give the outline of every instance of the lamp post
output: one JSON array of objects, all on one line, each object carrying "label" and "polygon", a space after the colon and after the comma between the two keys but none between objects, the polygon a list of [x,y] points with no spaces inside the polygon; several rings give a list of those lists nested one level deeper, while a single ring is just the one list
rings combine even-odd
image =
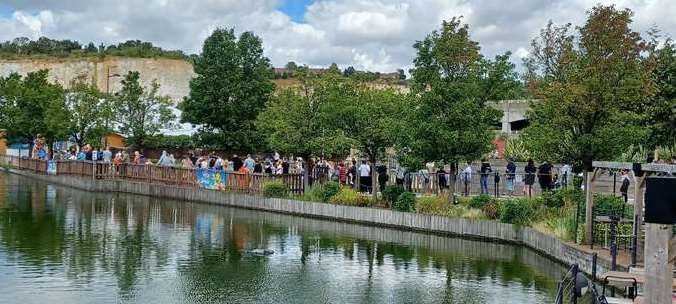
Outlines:
[{"label": "lamp post", "polygon": [[116,73],[114,74],[110,74],[110,67],[107,67],[106,80],[106,94],[109,95],[110,93],[110,79],[116,77],[121,77],[121,75]]}]

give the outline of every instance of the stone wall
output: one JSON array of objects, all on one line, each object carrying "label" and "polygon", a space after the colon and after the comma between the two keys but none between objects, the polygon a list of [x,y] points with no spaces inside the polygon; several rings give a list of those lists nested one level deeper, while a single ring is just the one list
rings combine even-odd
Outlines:
[{"label": "stone wall", "polygon": [[189,93],[189,82],[194,74],[192,65],[185,60],[156,58],[132,58],[108,56],[103,58],[98,57],[78,58],[47,58],[4,60],[0,60],[0,76],[6,76],[15,72],[22,75],[43,69],[48,69],[50,80],[60,83],[63,87],[68,87],[74,79],[83,78],[96,84],[101,91],[114,93],[121,88],[120,82],[123,76],[130,71],[139,71],[142,85],[149,86],[155,79],[160,85],[160,94],[169,96],[177,102]]}]

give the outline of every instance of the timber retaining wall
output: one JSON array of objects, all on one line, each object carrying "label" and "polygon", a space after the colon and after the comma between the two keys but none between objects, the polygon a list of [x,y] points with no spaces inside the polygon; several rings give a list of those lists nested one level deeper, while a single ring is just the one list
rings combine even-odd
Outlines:
[{"label": "timber retaining wall", "polygon": [[[549,235],[540,232],[531,228],[485,220],[474,220],[395,211],[386,209],[347,206],[322,203],[300,201],[289,199],[268,198],[231,192],[225,192],[188,187],[183,187],[118,180],[97,180],[71,176],[58,176],[40,175],[13,169],[5,169],[9,172],[56,184],[93,192],[116,192],[159,197],[178,200],[199,202],[318,218],[365,224],[411,231],[427,232],[437,234],[495,241],[524,245],[557,261],[567,265],[578,264],[581,270],[589,274],[592,272],[592,254]],[[599,256],[597,264],[597,275],[610,271],[610,261]],[[618,269],[626,271],[627,266],[617,265]]]}]

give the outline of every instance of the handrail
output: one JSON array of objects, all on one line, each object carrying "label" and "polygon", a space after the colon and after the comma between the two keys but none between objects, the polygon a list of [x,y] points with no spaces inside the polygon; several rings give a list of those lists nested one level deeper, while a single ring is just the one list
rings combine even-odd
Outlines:
[{"label": "handrail", "polygon": [[272,175],[268,174],[231,172],[223,170],[191,168],[187,168],[170,166],[144,165],[128,163],[120,164],[115,164],[108,162],[80,160],[44,160],[4,155],[0,155],[0,164],[23,170],[27,170],[37,174],[50,175],[70,175],[87,177],[97,180],[125,180],[157,184],[208,188],[200,183],[198,175],[206,172],[220,175],[228,182],[212,189],[250,193],[263,193],[263,184],[273,181],[281,181],[286,184],[292,194],[300,194],[304,192],[303,174],[292,174]]}]

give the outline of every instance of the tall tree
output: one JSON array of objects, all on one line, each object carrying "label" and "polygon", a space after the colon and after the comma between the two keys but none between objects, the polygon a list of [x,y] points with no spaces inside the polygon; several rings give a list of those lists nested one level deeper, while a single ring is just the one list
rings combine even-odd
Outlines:
[{"label": "tall tree", "polygon": [[656,66],[654,73],[654,78],[656,82],[656,94],[652,102],[645,109],[648,114],[646,116],[648,125],[650,129],[650,137],[648,142],[651,148],[657,146],[672,146],[676,145],[676,46],[669,38],[664,44],[662,48],[658,49],[655,54]]},{"label": "tall tree", "polygon": [[155,80],[149,89],[142,87],[139,81],[139,73],[135,71],[130,71],[122,81],[122,88],[118,93],[113,106],[116,122],[120,132],[128,137],[128,143],[135,148],[140,149],[145,148],[147,140],[158,133],[162,129],[170,128],[175,117],[171,108],[172,102],[169,97],[158,95],[159,85]]},{"label": "tall tree", "polygon": [[195,60],[194,68],[196,75],[190,82],[190,94],[181,102],[182,121],[201,126],[198,137],[206,145],[217,145],[227,149],[242,150],[251,150],[260,145],[259,138],[255,132],[254,121],[272,93],[274,88],[270,78],[270,66],[268,58],[264,56],[261,40],[251,32],[245,32],[237,38],[232,29],[217,29],[205,40],[201,54]]},{"label": "tall tree", "polygon": [[420,167],[424,162],[437,161],[444,163],[454,163],[460,160],[474,160],[491,150],[491,140],[495,137],[490,127],[500,119],[500,112],[488,106],[486,101],[494,98],[482,92],[483,78],[490,74],[482,73],[482,59],[478,43],[470,39],[468,26],[457,17],[449,21],[444,21],[440,30],[433,31],[425,39],[414,44],[417,53],[411,73],[413,83],[412,98],[413,104],[407,116],[408,123],[401,133],[400,151],[405,154],[401,159],[411,167]]},{"label": "tall tree", "polygon": [[65,108],[63,88],[58,84],[48,82],[48,70],[41,70],[36,72],[28,73],[24,78],[17,74],[11,74],[6,77],[0,77],[0,129],[6,129],[8,142],[29,142],[38,134],[43,135],[49,144],[66,136],[70,117]]},{"label": "tall tree", "polygon": [[528,117],[531,124],[524,132],[523,138],[537,158],[558,161],[573,162],[578,169],[591,170],[592,160],[612,160],[625,148],[631,144],[644,142],[648,131],[637,123],[642,121],[642,110],[656,89],[652,76],[653,65],[651,57],[641,56],[652,47],[636,32],[631,30],[632,14],[631,10],[618,10],[612,6],[596,6],[589,12],[587,22],[577,29],[577,35],[572,34],[569,25],[558,27],[549,24],[541,33],[540,38],[533,41],[532,54],[527,62],[530,93],[540,100],[534,103]]},{"label": "tall tree", "polygon": [[71,116],[70,125],[69,129],[74,136],[79,145],[86,143],[98,143],[101,137],[112,128],[111,120],[113,116],[112,113],[112,101],[94,85],[89,83],[84,79],[76,79],[67,91],[65,97],[65,102],[66,108]]}]

